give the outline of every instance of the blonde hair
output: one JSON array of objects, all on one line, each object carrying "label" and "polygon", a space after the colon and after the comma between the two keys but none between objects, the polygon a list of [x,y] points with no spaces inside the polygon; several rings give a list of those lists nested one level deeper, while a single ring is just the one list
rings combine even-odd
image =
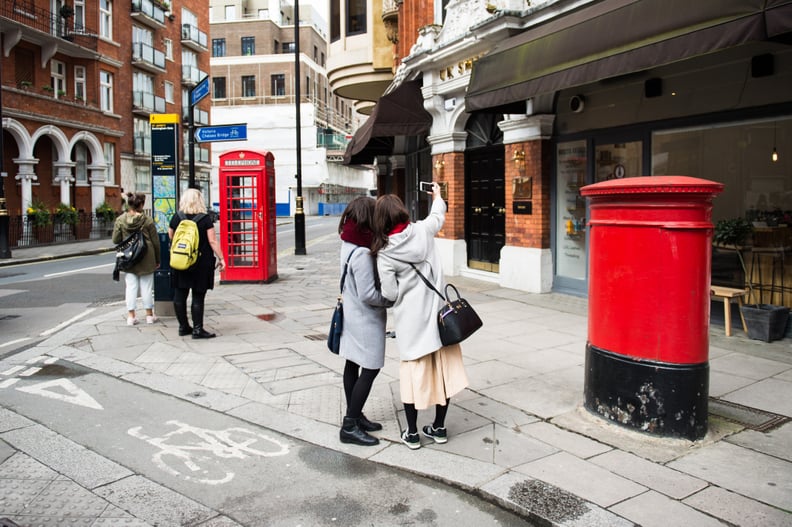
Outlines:
[{"label": "blonde hair", "polygon": [[179,205],[179,210],[185,213],[189,214],[206,213],[207,211],[202,194],[199,189],[189,188],[182,195]]}]

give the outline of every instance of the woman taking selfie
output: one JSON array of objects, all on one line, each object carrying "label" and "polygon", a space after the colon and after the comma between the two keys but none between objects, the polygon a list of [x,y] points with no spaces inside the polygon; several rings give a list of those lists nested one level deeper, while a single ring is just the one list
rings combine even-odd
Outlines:
[{"label": "woman taking selfie", "polygon": [[408,212],[400,198],[394,195],[381,196],[375,205],[372,253],[376,255],[383,296],[395,302],[393,307],[394,323],[400,355],[400,392],[408,428],[402,432],[401,439],[411,449],[420,448],[421,442],[417,427],[417,411],[435,405],[435,420],[421,429],[425,436],[440,444],[448,442],[445,421],[451,397],[464,389],[468,384],[459,345],[443,346],[440,339],[436,317],[441,305],[441,298],[421,280],[413,265],[441,292],[444,286],[441,262],[435,248],[435,236],[443,226],[446,208],[438,183],[432,183],[433,202],[430,213],[426,219],[411,224]]}]

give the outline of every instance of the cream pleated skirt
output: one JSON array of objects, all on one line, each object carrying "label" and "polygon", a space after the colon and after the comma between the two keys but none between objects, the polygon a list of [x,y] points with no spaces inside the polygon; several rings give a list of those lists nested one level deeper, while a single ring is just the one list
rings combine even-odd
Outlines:
[{"label": "cream pleated skirt", "polygon": [[468,380],[464,367],[460,345],[456,344],[449,346],[444,346],[437,351],[413,361],[400,361],[400,394],[403,403],[414,404],[417,409],[426,409],[436,404],[445,405],[446,400],[459,393],[468,386]]}]

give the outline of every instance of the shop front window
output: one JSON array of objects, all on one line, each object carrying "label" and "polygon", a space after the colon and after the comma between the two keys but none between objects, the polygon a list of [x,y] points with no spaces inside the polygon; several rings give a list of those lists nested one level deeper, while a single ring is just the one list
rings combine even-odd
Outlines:
[{"label": "shop front window", "polygon": [[557,177],[556,186],[557,190],[556,209],[556,275],[564,279],[585,280],[587,264],[586,251],[586,212],[585,201],[578,190],[586,184],[587,150],[586,139],[568,142],[559,143],[556,150],[557,168],[556,173]]}]

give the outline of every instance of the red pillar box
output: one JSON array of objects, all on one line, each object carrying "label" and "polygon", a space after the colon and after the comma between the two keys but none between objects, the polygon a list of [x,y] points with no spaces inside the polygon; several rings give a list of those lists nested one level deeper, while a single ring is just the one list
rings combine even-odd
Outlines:
[{"label": "red pillar box", "polygon": [[227,266],[221,273],[221,282],[267,283],[277,279],[276,220],[274,156],[269,152],[258,152],[246,150],[237,150],[227,152],[219,156],[220,218],[221,246]]},{"label": "red pillar box", "polygon": [[657,435],[697,439],[706,435],[708,407],[708,367],[711,248],[713,229],[711,221],[712,199],[723,190],[723,184],[684,176],[655,176],[611,180],[583,187],[580,192],[590,203],[588,330],[585,381],[585,407],[595,414],[623,425]]}]

